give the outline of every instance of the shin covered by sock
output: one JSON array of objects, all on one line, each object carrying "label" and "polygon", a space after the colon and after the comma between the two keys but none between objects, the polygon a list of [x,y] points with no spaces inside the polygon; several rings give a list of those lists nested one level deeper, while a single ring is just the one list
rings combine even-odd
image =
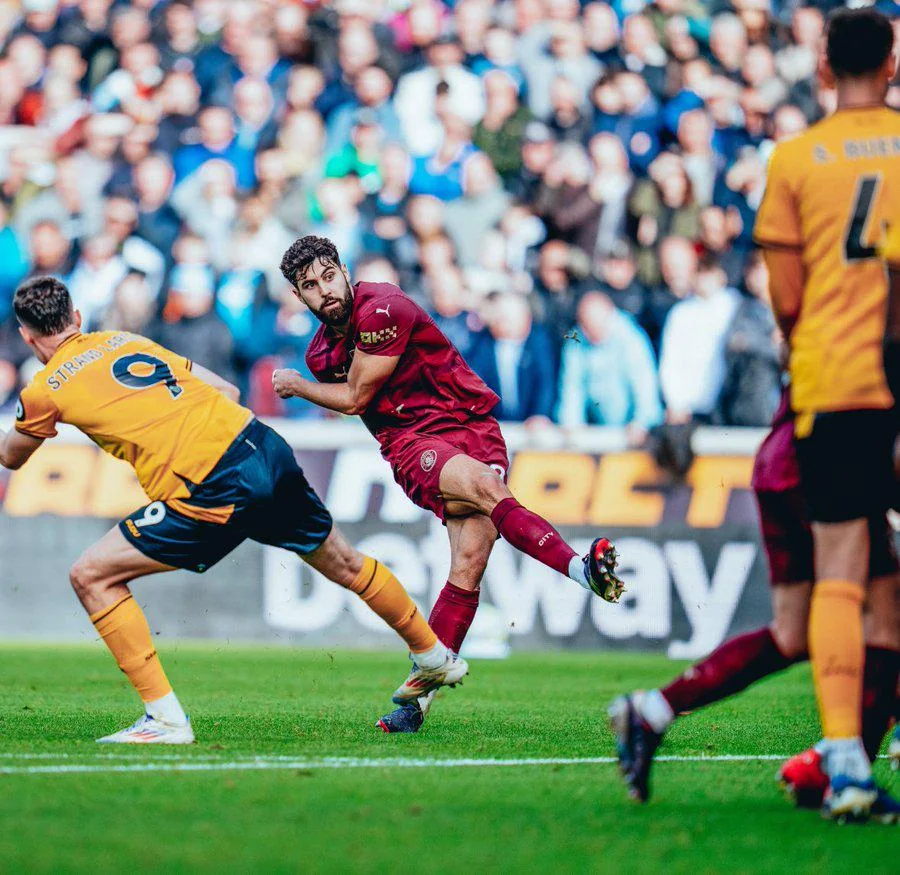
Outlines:
[{"label": "shin covered by sock", "polygon": [[360,573],[349,588],[367,603],[369,607],[401,636],[414,654],[428,651],[438,643],[438,639],[404,588],[390,570],[370,557],[365,556]]},{"label": "shin covered by sock", "polygon": [[887,731],[897,704],[897,688],[900,671],[900,651],[879,647],[866,647],[863,678],[862,713],[862,738],[868,757],[874,761]]},{"label": "shin covered by sock", "polygon": [[854,739],[861,735],[862,682],[864,658],[862,611],[864,589],[851,581],[835,580],[823,580],[814,586],[810,612],[808,641],[814,681],[824,737],[828,739]]},{"label": "shin covered by sock", "polygon": [[546,520],[522,506],[513,498],[506,498],[498,503],[491,514],[491,519],[501,536],[515,548],[564,575],[568,576],[572,558],[577,555],[561,536]]},{"label": "shin covered by sock", "polygon": [[153,644],[150,630],[143,612],[130,593],[112,605],[90,616],[91,621],[115,658],[120,668],[127,676],[145,703],[161,699],[173,691],[167,678]]},{"label": "shin covered by sock", "polygon": [[428,623],[441,642],[454,652],[458,654],[478,607],[480,590],[469,591],[456,586],[448,581],[441,591],[429,617]]},{"label": "shin covered by sock", "polygon": [[694,665],[661,691],[674,713],[696,709],[739,692],[757,680],[786,668],[794,662],[781,653],[768,627],[765,627],[728,640],[702,661]]}]

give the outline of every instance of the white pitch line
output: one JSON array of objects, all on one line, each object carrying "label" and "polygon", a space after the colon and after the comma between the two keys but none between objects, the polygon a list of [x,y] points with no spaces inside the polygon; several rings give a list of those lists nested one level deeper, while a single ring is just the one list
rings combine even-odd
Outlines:
[{"label": "white pitch line", "polygon": [[[271,756],[243,760],[201,761],[194,759],[120,763],[103,762],[54,764],[26,766],[0,766],[0,775],[173,772],[292,770],[330,770],[384,768],[399,769],[422,768],[464,768],[583,765],[605,765],[617,763],[616,757],[480,759],[421,759],[336,757],[319,759],[305,759]],[[751,755],[727,754],[708,756],[687,756],[673,755],[656,757],[658,762],[691,762],[724,763],[785,760],[788,756],[771,754]]]}]

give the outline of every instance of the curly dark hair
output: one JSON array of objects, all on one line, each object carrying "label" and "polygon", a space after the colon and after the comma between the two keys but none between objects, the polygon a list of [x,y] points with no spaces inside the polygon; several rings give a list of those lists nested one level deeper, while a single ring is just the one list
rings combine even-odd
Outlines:
[{"label": "curly dark hair", "polygon": [[305,274],[311,264],[320,258],[323,262],[334,264],[337,268],[341,266],[341,260],[334,243],[327,238],[311,235],[307,235],[295,241],[284,254],[280,265],[280,269],[284,277],[293,285],[297,285],[298,276]]},{"label": "curly dark hair", "polygon": [[54,277],[48,276],[37,276],[21,284],[16,290],[13,301],[14,310],[17,318],[23,326],[43,336],[50,336],[61,333],[73,323],[74,317],[73,303],[68,289],[64,283]]},{"label": "curly dark hair", "polygon": [[894,38],[891,22],[887,16],[874,8],[858,8],[854,9],[840,8],[829,16],[827,27],[827,59],[836,77],[861,77],[875,72],[881,68],[892,51]]}]

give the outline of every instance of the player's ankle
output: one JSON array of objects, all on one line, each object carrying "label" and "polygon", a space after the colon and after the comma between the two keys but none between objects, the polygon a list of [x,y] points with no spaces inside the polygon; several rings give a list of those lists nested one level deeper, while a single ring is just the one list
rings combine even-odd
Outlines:
[{"label": "player's ankle", "polygon": [[568,572],[568,577],[577,583],[585,589],[591,591],[590,583],[588,579],[588,574],[583,557],[574,554],[570,560]]},{"label": "player's ankle", "polygon": [[441,667],[447,659],[448,653],[447,647],[438,640],[432,647],[425,651],[411,654],[414,661],[420,668],[429,669],[436,669]]},{"label": "player's ankle", "polygon": [[188,722],[188,718],[173,690],[161,698],[153,701],[144,703],[147,714],[153,718],[174,725],[183,725]]},{"label": "player's ankle", "polygon": [[862,782],[871,778],[871,765],[860,737],[854,738],[824,738],[823,747],[824,769],[829,776],[842,775]]},{"label": "player's ankle", "polygon": [[639,714],[651,727],[657,733],[664,733],[676,718],[673,709],[660,690],[655,689],[646,692],[637,698],[636,705]]}]

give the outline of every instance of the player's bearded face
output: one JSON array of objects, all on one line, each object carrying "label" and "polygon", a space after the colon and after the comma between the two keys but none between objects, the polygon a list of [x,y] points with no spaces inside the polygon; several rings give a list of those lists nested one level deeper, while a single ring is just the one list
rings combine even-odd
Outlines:
[{"label": "player's bearded face", "polygon": [[298,287],[300,297],[318,319],[327,325],[338,326],[346,324],[351,313],[353,298],[352,288],[343,269],[330,263],[317,260],[308,269],[305,274],[299,278]]}]

